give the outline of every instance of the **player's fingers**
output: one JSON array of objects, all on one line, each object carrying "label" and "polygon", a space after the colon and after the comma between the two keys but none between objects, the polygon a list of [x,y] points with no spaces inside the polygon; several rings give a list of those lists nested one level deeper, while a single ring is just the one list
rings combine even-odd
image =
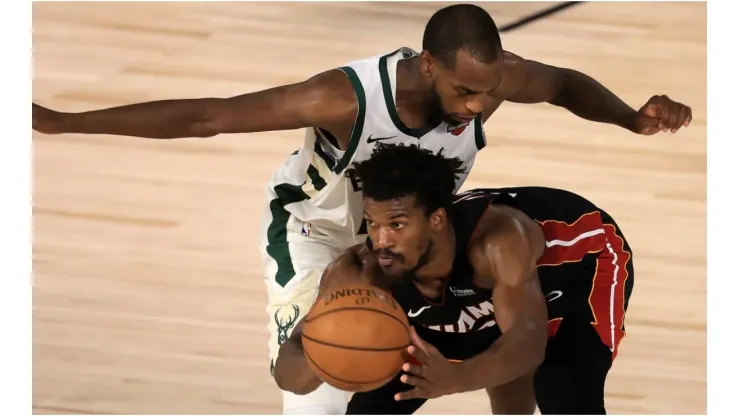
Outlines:
[{"label": "player's fingers", "polygon": [[688,107],[684,106],[681,106],[678,116],[672,127],[671,132],[674,133],[678,131],[681,127],[686,125],[686,121],[689,115],[689,111]]},{"label": "player's fingers", "polygon": [[658,116],[659,116],[660,120],[659,125],[663,132],[668,132],[672,125],[671,120],[671,110],[672,106],[664,104],[662,105]]},{"label": "player's fingers", "polygon": [[412,344],[425,353],[429,355],[429,350],[433,347],[420,338],[418,334],[412,326],[409,332],[410,332],[410,336]]},{"label": "player's fingers", "polygon": [[398,393],[393,397],[397,401],[407,400],[421,398],[426,398],[425,393],[419,388],[418,387],[406,392]]},{"label": "player's fingers", "polygon": [[679,122],[683,105],[679,103],[672,103],[668,106],[667,117],[668,121],[667,126],[669,130],[677,129],[681,123]]},{"label": "player's fingers", "polygon": [[412,364],[415,359],[419,364],[423,365],[428,363],[428,355],[419,348],[412,346],[407,347],[407,352],[413,360],[409,360]]},{"label": "player's fingers", "polygon": [[691,108],[687,106],[688,114],[686,121],[684,122],[684,126],[687,127],[689,126],[693,118],[693,114]]},{"label": "player's fingers", "polygon": [[403,383],[411,385],[420,388],[426,387],[427,381],[423,378],[410,375],[402,375],[400,379]]},{"label": "player's fingers", "polygon": [[425,376],[425,367],[420,365],[417,365],[409,363],[405,363],[402,367],[402,370],[408,373],[412,374],[416,376],[423,377]]}]

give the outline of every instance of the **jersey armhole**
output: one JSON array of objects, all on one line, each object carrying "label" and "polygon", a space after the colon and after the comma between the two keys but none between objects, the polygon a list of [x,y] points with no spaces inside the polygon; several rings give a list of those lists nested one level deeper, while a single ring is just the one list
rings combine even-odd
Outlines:
[{"label": "jersey armhole", "polygon": [[338,68],[347,75],[355,92],[358,108],[357,115],[352,130],[348,146],[343,156],[336,165],[333,170],[335,173],[339,173],[345,169],[348,165],[358,147],[363,132],[366,110],[366,98],[364,89],[360,80],[353,68],[346,66]]},{"label": "jersey armhole", "polygon": [[474,130],[475,140],[476,146],[478,150],[482,150],[487,144],[486,138],[483,129],[483,125],[482,116],[478,116],[475,120],[474,125]]}]

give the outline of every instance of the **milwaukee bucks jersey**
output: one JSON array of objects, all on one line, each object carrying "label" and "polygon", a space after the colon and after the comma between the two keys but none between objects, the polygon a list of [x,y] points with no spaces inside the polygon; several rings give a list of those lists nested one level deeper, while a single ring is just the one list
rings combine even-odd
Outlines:
[{"label": "milwaukee bucks jersey", "polygon": [[304,224],[303,235],[309,234],[312,226],[334,235],[341,233],[351,238],[359,237],[365,234],[362,212],[361,185],[353,182],[343,174],[352,163],[368,159],[378,142],[412,144],[437,152],[441,150],[445,156],[460,158],[464,163],[465,173],[459,177],[456,192],[472,168],[476,153],[486,145],[480,116],[467,124],[451,125],[443,122],[435,127],[422,129],[410,128],[401,121],[396,109],[396,68],[399,61],[417,56],[417,52],[405,47],[389,54],[372,57],[352,62],[340,68],[350,80],[355,92],[358,105],[358,112],[347,148],[340,151],[337,141],[330,132],[317,128],[307,128],[303,146],[287,159],[274,174],[268,186],[271,217],[269,229],[276,230],[280,228],[279,221],[287,222],[291,216]]}]

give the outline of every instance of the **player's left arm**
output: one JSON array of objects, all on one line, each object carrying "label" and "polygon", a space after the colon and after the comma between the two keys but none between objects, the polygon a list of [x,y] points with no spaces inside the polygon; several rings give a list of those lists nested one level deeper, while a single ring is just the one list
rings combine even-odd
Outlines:
[{"label": "player's left arm", "polygon": [[497,323],[503,335],[484,352],[460,364],[463,383],[461,391],[470,391],[503,385],[528,374],[536,369],[544,359],[547,336],[547,315],[546,302],[540,287],[536,264],[545,247],[544,236],[539,226],[521,212],[508,209],[493,218],[481,238],[481,244],[470,255],[477,273],[489,273],[493,281],[493,304]]},{"label": "player's left arm", "polygon": [[592,77],[573,69],[556,67],[525,59],[506,51],[504,57],[506,77],[511,81],[507,83],[507,91],[503,91],[507,101],[519,103],[539,103],[546,102],[566,109],[580,117],[591,121],[614,124],[636,133],[650,135],[661,131],[665,132],[670,131],[674,133],[682,127],[688,127],[692,119],[691,108],[664,95],[654,95],[637,111]]}]

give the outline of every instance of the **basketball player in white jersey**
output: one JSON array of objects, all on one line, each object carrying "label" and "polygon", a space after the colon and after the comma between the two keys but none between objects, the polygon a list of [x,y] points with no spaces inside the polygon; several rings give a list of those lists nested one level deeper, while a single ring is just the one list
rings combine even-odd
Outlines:
[{"label": "basketball player in white jersey", "polygon": [[[79,113],[56,112],[33,103],[33,129],[43,133],[107,134],[162,139],[212,136],[229,133],[243,133],[306,128],[304,145],[278,168],[268,186],[261,246],[267,288],[271,361],[277,357],[279,348],[314,301],[320,277],[328,264],[346,248],[364,240],[361,192],[343,173],[349,163],[366,159],[376,142],[413,143],[464,161],[466,172],[470,172],[477,152],[487,145],[482,125],[504,101],[523,103],[551,103],[587,120],[613,124],[639,134],[676,131],[691,122],[691,109],[664,96],[653,96],[637,112],[590,77],[574,70],[554,67],[521,58],[503,49],[495,23],[485,10],[473,5],[453,5],[437,11],[426,25],[421,54],[407,48],[361,60],[315,75],[302,82],[228,98],[178,99],[142,103]],[[283,413],[344,414],[346,407],[346,394],[325,385],[304,397],[284,392]],[[458,190],[466,175],[457,182]]]}]

